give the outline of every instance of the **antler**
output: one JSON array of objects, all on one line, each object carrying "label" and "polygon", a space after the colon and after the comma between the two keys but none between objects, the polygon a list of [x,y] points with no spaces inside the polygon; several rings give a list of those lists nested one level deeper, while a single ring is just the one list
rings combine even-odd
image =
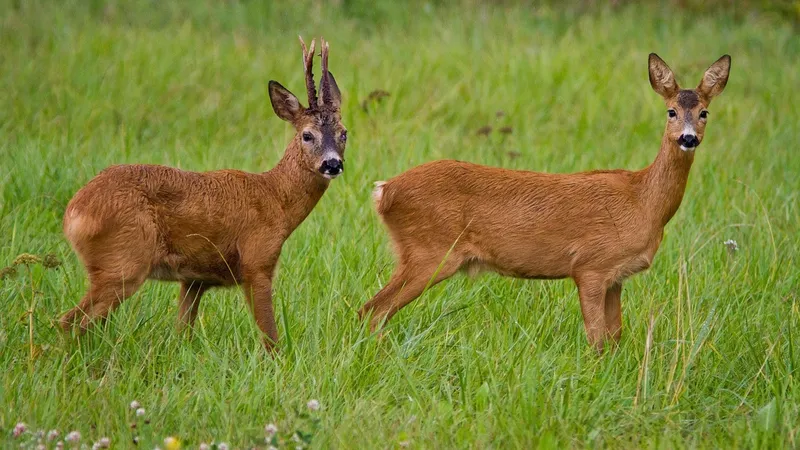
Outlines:
[{"label": "antler", "polygon": [[321,95],[321,103],[324,105],[332,105],[332,99],[331,88],[328,73],[328,60],[329,44],[321,37],[321,48],[322,70],[322,75],[320,87]]},{"label": "antler", "polygon": [[[315,39],[312,39],[309,50],[307,50],[306,45],[301,36],[299,38],[302,47],[305,77],[308,99],[309,108],[313,108],[318,104],[315,85],[313,78],[313,61],[315,46]],[[323,80],[326,78],[323,74]]]}]

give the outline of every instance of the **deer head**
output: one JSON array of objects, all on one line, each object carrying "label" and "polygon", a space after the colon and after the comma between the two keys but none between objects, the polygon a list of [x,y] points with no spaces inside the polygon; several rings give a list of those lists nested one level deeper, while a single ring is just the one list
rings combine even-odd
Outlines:
[{"label": "deer head", "polygon": [[649,77],[652,88],[665,99],[668,110],[667,134],[669,139],[677,143],[683,151],[694,151],[702,141],[708,116],[707,108],[713,98],[722,92],[726,85],[728,79],[731,63],[730,55],[725,55],[720,58],[707,69],[697,88],[688,90],[680,89],[670,68],[658,55],[652,52],[649,56]]},{"label": "deer head", "polygon": [[315,46],[313,39],[308,49],[301,37],[306,86],[308,97],[308,108],[303,107],[295,95],[276,81],[269,81],[269,93],[273,109],[278,117],[291,123],[297,131],[293,143],[299,150],[300,163],[306,168],[327,179],[333,179],[344,171],[343,160],[347,137],[347,132],[341,121],[341,95],[334,77],[328,70],[328,57],[329,47],[327,41],[321,40],[322,75],[320,85],[320,95],[318,99],[313,78],[313,62]]}]

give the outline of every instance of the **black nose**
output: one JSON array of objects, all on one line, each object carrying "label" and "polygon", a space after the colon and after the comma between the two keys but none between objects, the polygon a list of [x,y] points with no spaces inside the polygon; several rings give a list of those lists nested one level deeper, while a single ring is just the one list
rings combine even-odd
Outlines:
[{"label": "black nose", "polygon": [[678,144],[686,148],[693,148],[699,146],[699,141],[696,135],[681,135],[678,140]]},{"label": "black nose", "polygon": [[322,174],[335,176],[341,174],[343,171],[343,160],[336,158],[332,158],[324,161],[320,167],[319,170]]}]

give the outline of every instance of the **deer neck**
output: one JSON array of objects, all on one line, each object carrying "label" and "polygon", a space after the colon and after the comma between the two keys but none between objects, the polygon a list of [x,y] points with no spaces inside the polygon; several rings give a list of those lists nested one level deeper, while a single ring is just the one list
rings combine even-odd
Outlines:
[{"label": "deer neck", "polygon": [[263,174],[274,190],[276,196],[285,215],[284,221],[290,233],[299,226],[310,213],[328,188],[329,181],[306,167],[302,162],[298,141],[294,140],[288,147],[283,157],[275,167]]},{"label": "deer neck", "polygon": [[643,197],[646,209],[650,212],[650,216],[657,226],[664,227],[674,215],[682,202],[690,170],[694,157],[694,151],[683,151],[675,141],[669,139],[665,132],[658,155],[653,163],[643,170]]}]

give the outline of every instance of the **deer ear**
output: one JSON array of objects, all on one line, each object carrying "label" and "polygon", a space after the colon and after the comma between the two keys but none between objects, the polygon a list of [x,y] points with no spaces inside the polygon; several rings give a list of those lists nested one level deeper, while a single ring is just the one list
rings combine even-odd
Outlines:
[{"label": "deer ear", "polygon": [[269,93],[271,102],[273,109],[277,116],[286,121],[293,122],[304,110],[296,96],[276,81],[269,81]]},{"label": "deer ear", "polygon": [[[339,89],[335,79],[332,73],[329,70],[327,73],[331,89],[331,103],[336,110],[339,110],[341,105],[341,93]],[[320,98],[320,105],[322,101]]]},{"label": "deer ear", "polygon": [[697,88],[698,94],[708,103],[714,97],[721,93],[724,89],[728,80],[731,63],[731,57],[728,55],[723,55],[706,70],[700,83]]},{"label": "deer ear", "polygon": [[673,73],[666,63],[655,53],[650,53],[648,62],[649,68],[649,78],[652,88],[665,99],[671,98],[678,93],[680,89],[676,81]]}]

